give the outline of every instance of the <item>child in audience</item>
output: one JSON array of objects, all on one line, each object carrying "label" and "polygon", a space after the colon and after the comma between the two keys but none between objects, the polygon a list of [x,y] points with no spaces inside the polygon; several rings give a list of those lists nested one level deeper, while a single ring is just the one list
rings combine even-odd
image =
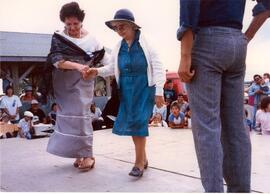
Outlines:
[{"label": "child in audience", "polygon": [[157,103],[159,104],[155,104],[153,110],[153,116],[157,114],[158,113],[160,113],[162,117],[162,120],[166,120],[167,114],[167,106],[161,103]]},{"label": "child in audience", "polygon": [[153,117],[153,119],[151,123],[151,124],[148,125],[151,127],[168,127],[168,124],[162,119],[162,115],[160,113],[156,113]]},{"label": "child in audience", "polygon": [[178,104],[179,103],[174,102],[173,104],[172,102],[171,109],[171,113],[168,120],[169,120],[169,127],[174,128],[184,128],[185,122],[185,117],[184,113],[180,112],[180,108]]},{"label": "child in audience", "polygon": [[32,124],[32,119],[34,115],[29,111],[25,111],[24,114],[24,118],[19,121],[18,125],[19,131],[19,135],[21,138],[32,139],[32,134],[34,134],[34,130]]}]

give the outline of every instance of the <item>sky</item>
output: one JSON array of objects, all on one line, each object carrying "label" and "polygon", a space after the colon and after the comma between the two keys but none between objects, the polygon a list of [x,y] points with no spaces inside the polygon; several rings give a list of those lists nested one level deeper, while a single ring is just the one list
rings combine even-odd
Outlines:
[{"label": "sky", "polygon": [[[176,31],[179,25],[179,0],[77,0],[81,8],[85,11],[86,15],[82,26],[93,35],[106,47],[113,48],[120,39],[117,34],[105,26],[104,22],[113,18],[114,14],[118,9],[127,8],[131,10],[135,16],[136,23],[142,27],[142,32],[146,34],[154,44],[166,69],[170,71],[177,71],[180,59],[180,43],[176,38]],[[52,33],[57,30],[62,30],[64,25],[59,18],[59,12],[62,5],[72,1],[70,0],[0,0],[0,31],[26,32],[37,33]],[[270,48],[270,18],[260,30],[254,39],[250,43],[248,49],[247,63],[246,80],[250,80],[254,74],[262,74],[266,72],[270,72],[269,52]],[[252,19],[252,9],[255,5],[255,1],[247,0],[243,31],[245,31]]]}]

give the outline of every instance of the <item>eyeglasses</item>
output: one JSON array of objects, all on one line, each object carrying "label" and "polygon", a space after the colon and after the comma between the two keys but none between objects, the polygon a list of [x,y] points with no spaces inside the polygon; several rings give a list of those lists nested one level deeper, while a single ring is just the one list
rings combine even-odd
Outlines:
[{"label": "eyeglasses", "polygon": [[126,24],[118,24],[120,25],[116,25],[112,26],[112,29],[116,32],[122,31],[126,29],[128,29],[126,28],[130,25]]}]

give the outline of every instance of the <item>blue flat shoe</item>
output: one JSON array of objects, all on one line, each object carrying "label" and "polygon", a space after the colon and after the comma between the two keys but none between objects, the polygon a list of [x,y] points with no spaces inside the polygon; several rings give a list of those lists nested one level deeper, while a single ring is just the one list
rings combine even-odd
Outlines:
[{"label": "blue flat shoe", "polygon": [[128,174],[131,176],[138,177],[142,177],[143,175],[143,170],[141,170],[137,167],[133,167],[130,173]]}]

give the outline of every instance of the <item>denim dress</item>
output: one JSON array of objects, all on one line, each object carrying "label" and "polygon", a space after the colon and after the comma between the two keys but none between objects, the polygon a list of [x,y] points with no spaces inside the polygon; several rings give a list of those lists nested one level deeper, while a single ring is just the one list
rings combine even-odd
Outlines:
[{"label": "denim dress", "polygon": [[122,41],[118,56],[118,65],[120,73],[119,81],[120,97],[120,105],[118,115],[113,128],[113,133],[118,135],[133,136],[149,136],[148,127],[148,123],[152,113],[154,104],[155,94],[155,87],[148,87],[147,66],[148,66],[146,58],[138,40],[141,32],[137,30],[135,38],[130,48],[129,49],[128,45],[125,40]]}]

